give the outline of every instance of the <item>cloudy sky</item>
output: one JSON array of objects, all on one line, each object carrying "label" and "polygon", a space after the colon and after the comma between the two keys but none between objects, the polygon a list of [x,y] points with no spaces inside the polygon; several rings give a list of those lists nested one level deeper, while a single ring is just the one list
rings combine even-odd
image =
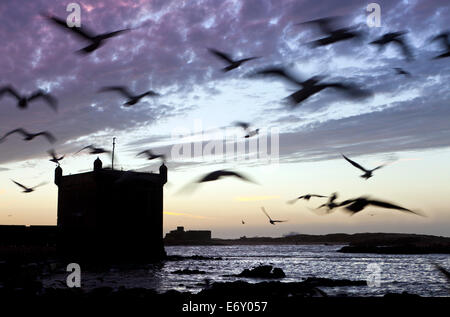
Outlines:
[{"label": "cloudy sky", "polygon": [[[82,25],[99,34],[132,27],[130,32],[111,39],[90,55],[74,53],[88,44],[48,22],[41,14],[48,13],[66,19],[68,1],[35,0],[31,1],[1,1],[0,6],[0,71],[0,86],[11,85],[25,95],[41,88],[59,98],[59,109],[57,114],[42,101],[33,102],[27,110],[17,108],[15,100],[6,94],[0,100],[0,135],[21,126],[32,132],[48,130],[59,139],[52,147],[44,138],[25,142],[16,134],[0,144],[0,224],[56,224],[57,187],[53,184],[54,164],[48,161],[46,151],[53,147],[60,154],[67,155],[61,163],[65,175],[90,170],[95,156],[73,153],[90,144],[111,149],[112,138],[117,137],[117,165],[125,170],[157,171],[160,164],[135,156],[140,150],[149,149],[169,156],[169,184],[165,187],[164,228],[166,232],[179,224],[191,229],[212,229],[214,237],[279,236],[288,232],[313,233],[348,232],[409,232],[450,235],[450,106],[449,59],[431,59],[443,51],[438,42],[430,43],[430,38],[448,28],[449,1],[377,1],[381,8],[381,27],[370,28],[366,23],[368,1],[236,0],[139,0],[79,1]],[[297,88],[277,79],[249,77],[255,70],[274,65],[285,67],[304,80],[317,74],[333,82],[352,82],[374,93],[366,100],[351,100],[331,89],[320,92],[292,110],[283,100]],[[319,200],[286,205],[286,201],[304,193],[328,195],[338,191],[341,200],[365,195],[390,201],[427,214],[426,218],[372,207],[352,217],[339,211],[329,216],[319,216],[310,211],[323,202]],[[323,36],[315,26],[298,23],[329,16],[342,16],[336,27],[354,26],[365,35],[362,39],[341,42],[314,49],[307,43]],[[258,185],[231,179],[200,185],[192,194],[180,193],[181,188],[202,175],[219,168],[227,168],[242,172],[257,181]],[[405,38],[412,49],[415,59],[407,62],[396,45],[390,45],[382,52],[369,43],[385,32],[407,31]],[[144,99],[133,107],[123,108],[124,99],[116,93],[98,93],[99,88],[111,85],[125,85],[138,94],[150,89],[160,93],[160,97]],[[240,129],[231,127],[235,121],[245,121],[260,129],[260,144],[268,143],[268,156],[256,157]],[[213,47],[237,58],[261,56],[226,74],[220,70],[225,64],[207,51]],[[341,152],[368,167],[390,163],[367,181],[359,177],[360,172],[341,158]],[[196,143],[205,155],[181,159],[173,156],[178,148]],[[32,186],[45,181],[49,183],[26,196],[10,179]],[[272,227],[259,209],[264,205],[273,218],[290,220]],[[211,145],[227,149],[222,156],[208,154]],[[396,75],[393,67],[400,67],[411,73],[412,77]],[[246,146],[244,152],[230,153],[231,145]],[[101,156],[105,166],[110,164],[108,156]]]}]

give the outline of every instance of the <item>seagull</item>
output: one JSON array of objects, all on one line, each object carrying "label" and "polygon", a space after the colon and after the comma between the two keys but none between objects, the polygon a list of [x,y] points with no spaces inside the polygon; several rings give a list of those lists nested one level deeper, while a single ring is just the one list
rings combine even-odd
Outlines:
[{"label": "seagull", "polygon": [[408,72],[401,68],[397,67],[393,68],[396,72],[399,75],[403,75],[407,77],[411,77],[412,76],[411,73]]},{"label": "seagull", "polygon": [[22,128],[18,128],[11,131],[7,133],[1,138],[0,139],[0,143],[2,143],[6,137],[10,135],[15,133],[19,133],[23,135],[25,141],[30,141],[36,137],[41,135],[45,137],[51,143],[52,143],[56,142],[56,138],[50,133],[46,131],[41,132],[37,133],[30,133],[26,131],[26,130]]},{"label": "seagull", "polygon": [[161,158],[163,162],[164,160],[165,162],[165,155],[163,154],[155,154],[150,150],[146,150],[137,154],[137,156],[144,154],[147,156],[148,160],[152,160],[154,159]]},{"label": "seagull", "polygon": [[329,198],[327,202],[327,203],[321,205],[316,209],[322,209],[320,208],[326,207],[329,213],[335,208],[339,207],[340,205],[340,203],[336,203],[335,200],[337,199],[338,195],[337,193],[333,193]]},{"label": "seagull", "polygon": [[321,198],[325,198],[328,196],[324,196],[315,194],[307,194],[298,197],[292,200],[287,201],[288,204],[294,204],[297,200],[304,199],[309,201],[311,199],[309,198],[316,197]]},{"label": "seagull", "polygon": [[17,105],[19,109],[24,109],[28,108],[29,103],[36,100],[36,99],[41,98],[56,112],[57,112],[58,103],[56,98],[51,95],[52,94],[47,93],[42,90],[37,90],[29,95],[22,95],[17,92],[14,87],[8,85],[0,88],[0,99],[3,95],[8,94],[17,99]]},{"label": "seagull", "polygon": [[386,165],[381,165],[371,170],[368,170],[363,167],[357,163],[353,161],[347,157],[345,155],[341,154],[344,158],[346,160],[351,164],[364,172],[364,174],[359,177],[361,177],[366,179],[366,180],[372,177],[374,171],[381,168],[385,166]]},{"label": "seagull", "polygon": [[242,122],[238,121],[234,123],[235,125],[236,126],[241,127],[246,133],[245,138],[249,138],[259,134],[259,129],[251,130],[250,129],[250,124],[246,122]]},{"label": "seagull", "polygon": [[370,44],[374,45],[378,45],[380,49],[384,49],[385,46],[390,43],[396,43],[401,48],[402,52],[406,59],[410,61],[414,59],[410,48],[402,37],[407,32],[390,32],[392,33],[387,33],[380,37],[374,41],[370,42]]},{"label": "seagull", "polygon": [[75,34],[83,39],[92,43],[78,51],[85,54],[91,53],[101,47],[105,42],[108,39],[119,35],[130,30],[131,29],[126,29],[118,30],[113,32],[100,34],[96,35],[88,29],[80,27],[69,27],[66,22],[66,21],[55,16],[47,15],[47,19],[52,22],[56,25],[63,28],[64,30],[74,32],[71,34]]},{"label": "seagull", "polygon": [[110,154],[111,152],[111,151],[103,149],[104,148],[98,148],[93,145],[90,145],[83,148],[77,152],[74,154],[76,154],[86,149],[90,149],[89,155],[90,154],[101,154],[106,153]]},{"label": "seagull", "polygon": [[305,22],[299,23],[296,25],[311,24],[316,24],[324,34],[327,34],[327,36],[318,40],[311,42],[314,46],[323,46],[335,43],[341,41],[348,40],[361,37],[361,33],[353,30],[351,28],[347,28],[333,29],[331,26],[332,22],[336,20],[336,17],[326,17],[328,18],[323,18]]},{"label": "seagull", "polygon": [[440,41],[442,46],[443,47],[445,51],[441,54],[437,56],[436,56],[432,59],[437,59],[441,58],[450,57],[450,42],[449,38],[450,32],[444,32],[436,36],[431,39],[432,42],[436,41]]},{"label": "seagull", "polygon": [[339,204],[339,206],[346,206],[345,209],[353,214],[357,213],[361,211],[368,206],[371,205],[384,208],[400,210],[401,211],[410,212],[419,215],[419,214],[409,209],[390,203],[378,200],[373,200],[369,199],[366,197],[359,197],[359,198],[347,200]]},{"label": "seagull", "polygon": [[260,58],[261,57],[251,57],[238,60],[233,60],[230,55],[227,54],[211,48],[208,48],[209,52],[213,54],[217,57],[223,60],[229,64],[229,65],[222,69],[225,73],[239,67],[244,63],[248,61]]},{"label": "seagull", "polygon": [[275,225],[277,222],[282,223],[280,222],[285,222],[288,220],[272,220],[271,218],[266,211],[264,207],[261,207],[261,209],[266,216],[268,217],[269,221],[270,224]]},{"label": "seagull", "polygon": [[124,103],[124,106],[131,106],[137,103],[143,98],[147,96],[159,96],[159,94],[151,90],[150,90],[138,95],[133,95],[127,87],[121,86],[107,86],[99,90],[99,92],[106,92],[113,91],[118,92],[127,98],[128,98],[127,102]]},{"label": "seagull", "polygon": [[334,88],[340,90],[344,92],[348,95],[354,98],[364,98],[369,96],[371,94],[369,92],[361,89],[352,84],[347,84],[335,82],[321,83],[319,82],[324,78],[321,76],[314,76],[308,79],[309,80],[302,81],[287,73],[287,71],[282,68],[276,67],[270,67],[256,72],[256,75],[272,75],[280,77],[290,82],[302,87],[302,89],[298,90],[286,98],[288,98],[292,102],[292,106],[297,105],[311,96],[327,88]]},{"label": "seagull", "polygon": [[212,181],[218,180],[219,178],[226,177],[236,177],[242,180],[249,182],[253,182],[253,181],[239,173],[231,171],[225,170],[217,170],[207,174],[198,180],[197,183],[207,182]]},{"label": "seagull", "polygon": [[23,193],[30,193],[34,191],[36,187],[37,188],[38,187],[46,184],[45,182],[40,184],[33,187],[28,187],[21,184],[13,180],[10,181],[14,182],[17,185],[24,189]]},{"label": "seagull", "polygon": [[65,156],[64,155],[58,158],[55,151],[52,149],[47,152],[52,158],[52,159],[48,160],[55,163],[59,166],[60,165],[59,161],[63,160]]}]

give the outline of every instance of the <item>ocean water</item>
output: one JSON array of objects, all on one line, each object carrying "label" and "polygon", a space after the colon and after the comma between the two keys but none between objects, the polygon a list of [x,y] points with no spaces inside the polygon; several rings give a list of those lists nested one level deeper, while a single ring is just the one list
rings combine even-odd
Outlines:
[{"label": "ocean water", "polygon": [[[135,287],[151,288],[161,292],[173,289],[180,291],[198,292],[209,284],[215,282],[229,282],[237,280],[244,280],[252,283],[266,281],[265,279],[251,279],[226,276],[238,274],[247,268],[251,268],[262,264],[282,268],[286,275],[282,282],[298,282],[310,277],[316,277],[336,279],[368,280],[368,286],[338,287],[319,287],[330,296],[381,296],[389,292],[400,293],[405,291],[423,296],[450,296],[450,288],[447,280],[432,264],[437,263],[450,270],[450,256],[442,254],[422,255],[347,254],[335,252],[343,246],[337,245],[263,245],[253,246],[237,245],[235,246],[176,246],[166,247],[167,255],[221,257],[221,260],[194,260],[168,261],[162,264],[134,266],[113,266],[105,272],[93,272],[81,269],[81,286],[85,289],[106,286],[116,288],[123,286],[128,288]],[[60,272],[43,277],[44,286],[64,287],[67,273]],[[185,269],[206,271],[208,274],[188,275],[178,275],[171,272]]]}]

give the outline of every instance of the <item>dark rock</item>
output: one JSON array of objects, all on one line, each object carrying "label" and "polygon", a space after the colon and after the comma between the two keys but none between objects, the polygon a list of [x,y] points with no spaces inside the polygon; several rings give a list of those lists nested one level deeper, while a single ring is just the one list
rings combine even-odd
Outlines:
[{"label": "dark rock", "polygon": [[236,276],[240,277],[255,278],[283,278],[286,276],[282,269],[278,268],[274,268],[272,271],[272,266],[268,265],[262,265],[251,269],[246,269]]}]

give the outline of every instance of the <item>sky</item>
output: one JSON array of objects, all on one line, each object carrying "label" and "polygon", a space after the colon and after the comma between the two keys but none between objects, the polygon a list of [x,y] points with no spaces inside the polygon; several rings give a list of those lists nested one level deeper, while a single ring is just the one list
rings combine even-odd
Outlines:
[{"label": "sky", "polygon": [[[88,44],[49,22],[43,14],[67,18],[67,1],[36,0],[32,1],[1,1],[0,6],[0,57],[0,86],[11,85],[26,95],[40,88],[58,98],[59,106],[57,114],[42,101],[32,102],[27,110],[18,109],[14,99],[6,95],[0,98],[0,134],[21,127],[33,132],[48,130],[59,139],[52,146],[42,137],[26,143],[19,135],[10,135],[0,146],[0,224],[56,225],[57,188],[53,183],[54,167],[46,153],[51,147],[66,158],[60,163],[65,175],[91,170],[96,156],[75,152],[90,144],[111,149],[112,138],[116,137],[116,168],[157,173],[160,164],[135,155],[148,148],[168,156],[168,182],[164,190],[164,233],[181,225],[188,229],[212,230],[213,237],[226,238],[245,236],[280,236],[290,233],[319,234],[339,232],[407,232],[450,236],[450,103],[449,58],[432,59],[443,51],[438,42],[430,42],[430,38],[446,30],[450,8],[448,1],[377,1],[381,9],[381,27],[368,27],[365,1],[232,0],[78,1],[81,9],[81,26],[100,34],[130,27],[129,32],[110,39],[95,52],[85,56],[75,52]],[[332,89],[323,90],[294,108],[287,106],[284,98],[299,88],[274,78],[257,78],[251,75],[268,66],[282,66],[304,79],[319,75],[332,82],[351,82],[374,93],[363,101],[350,99]],[[307,193],[328,195],[339,192],[339,200],[365,196],[389,201],[423,213],[426,217],[371,207],[351,217],[340,210],[324,217],[312,212],[323,200],[300,201],[290,206],[286,201]],[[337,27],[354,26],[364,34],[363,38],[315,48],[308,43],[323,36],[316,26],[299,23],[329,16],[340,16]],[[386,32],[406,31],[405,38],[412,49],[414,60],[408,62],[394,44],[381,51],[369,43]],[[190,193],[182,192],[185,185],[216,169],[228,169],[243,173],[257,183],[250,183],[234,178],[199,185]],[[161,96],[144,99],[133,107],[123,107],[124,98],[116,93],[98,93],[101,87],[123,85],[137,93],[154,90]],[[221,72],[225,64],[209,52],[210,47],[231,54],[234,58],[259,57],[229,72]],[[360,178],[361,172],[342,159],[341,152],[366,167],[388,164],[368,180]],[[253,129],[260,128],[260,135],[245,140],[243,131],[232,124],[237,121],[250,122]],[[48,182],[31,194],[24,194],[10,179],[30,186]],[[289,220],[273,227],[261,211],[263,205],[274,219]],[[401,67],[412,74],[411,78],[395,74],[394,67]],[[192,155],[176,156],[180,149],[193,145]],[[100,155],[105,166],[110,165],[110,156]],[[253,150],[256,143],[262,148],[257,156]]]}]

